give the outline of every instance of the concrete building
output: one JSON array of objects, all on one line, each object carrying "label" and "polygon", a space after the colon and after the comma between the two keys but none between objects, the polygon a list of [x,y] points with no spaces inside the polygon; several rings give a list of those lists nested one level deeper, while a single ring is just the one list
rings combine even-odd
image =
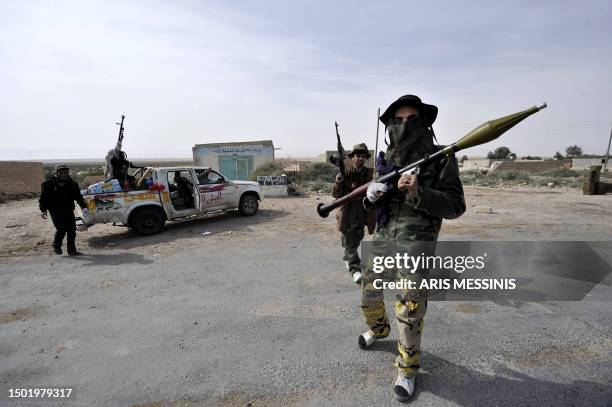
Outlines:
[{"label": "concrete building", "polygon": [[[491,159],[484,157],[467,157],[469,158],[463,161],[461,167],[462,171],[468,170],[489,169],[492,163],[498,161],[503,161],[506,159]],[[460,159],[460,157],[457,158]]]},{"label": "concrete building", "polygon": [[41,184],[44,180],[44,172],[42,162],[3,161],[2,161],[0,163],[0,197],[10,197],[34,193],[39,193],[41,189]]},{"label": "concrete building", "polygon": [[247,180],[253,172],[255,168],[267,162],[274,160],[274,148],[272,140],[264,140],[262,141],[236,142],[224,143],[198,144],[193,147],[193,161],[195,166],[207,166],[220,172],[231,180]]},{"label": "concrete building", "polygon": [[[585,170],[589,169],[592,165],[599,165],[603,166],[605,160],[605,156],[592,156],[588,157],[580,157],[572,159],[572,170]],[[611,160],[609,161],[609,166]]]},{"label": "concrete building", "polygon": [[312,161],[289,160],[277,160],[281,166],[281,171],[286,172],[300,172],[304,171],[308,168],[313,165]]}]

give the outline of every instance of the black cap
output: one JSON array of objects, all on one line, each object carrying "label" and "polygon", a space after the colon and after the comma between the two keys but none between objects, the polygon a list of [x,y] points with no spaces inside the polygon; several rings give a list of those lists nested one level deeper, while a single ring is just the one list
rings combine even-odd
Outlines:
[{"label": "black cap", "polygon": [[381,122],[386,125],[387,125],[390,119],[392,119],[397,109],[403,106],[413,106],[418,110],[424,124],[428,127],[432,125],[435,121],[438,113],[438,108],[433,105],[423,103],[419,97],[414,95],[404,95],[391,104],[380,117]]}]

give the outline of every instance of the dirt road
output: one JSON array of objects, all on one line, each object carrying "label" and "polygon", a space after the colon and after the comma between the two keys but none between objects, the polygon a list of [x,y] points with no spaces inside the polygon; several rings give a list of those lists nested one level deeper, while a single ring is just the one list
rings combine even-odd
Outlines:
[{"label": "dirt road", "polygon": [[[59,402],[55,405],[107,406],[112,405],[179,406],[396,405],[391,396],[396,335],[395,326],[389,339],[364,352],[356,346],[357,335],[365,329],[358,306],[359,292],[340,260],[341,250],[333,219],[317,218],[313,207],[329,196],[264,200],[259,215],[245,219],[234,214],[170,224],[162,234],[138,238],[124,228],[98,225],[78,235],[78,246],[87,255],[75,258],[50,254],[51,224],[40,219],[33,199],[0,205],[0,361],[0,405],[40,405],[40,401],[8,400],[7,388],[40,386],[74,387],[75,401]],[[528,405],[607,405],[612,398],[612,290],[607,280],[596,288],[611,301],[516,303],[476,302],[431,302],[423,342],[423,365],[414,405],[501,406]],[[612,196],[583,196],[574,190],[544,189],[514,190],[466,188],[467,214],[444,224],[443,239],[529,240],[611,240]],[[492,206],[493,214],[474,214],[475,204]],[[387,311],[393,316],[391,300]]]}]

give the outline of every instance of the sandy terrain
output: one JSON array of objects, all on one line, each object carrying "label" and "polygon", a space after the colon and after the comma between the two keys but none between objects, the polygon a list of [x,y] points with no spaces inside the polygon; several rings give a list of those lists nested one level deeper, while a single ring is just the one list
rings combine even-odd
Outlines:
[{"label": "sandy terrain", "polygon": [[[556,188],[509,188],[465,187],[467,211],[460,219],[443,222],[442,239],[481,240],[580,240],[595,241],[612,239],[612,232],[609,222],[612,217],[612,195],[598,196],[583,196],[580,190]],[[263,201],[258,216],[244,220],[236,214],[227,214],[172,223],[159,235],[143,238],[135,235],[122,226],[96,225],[85,232],[78,233],[77,239],[79,250],[91,251],[118,248],[140,252],[144,246],[148,252],[160,254],[200,244],[203,239],[207,241],[252,239],[281,234],[290,229],[321,233],[321,237],[337,241],[333,214],[327,219],[322,219],[316,215],[315,208],[319,202],[330,202],[330,195],[315,195],[299,198],[267,199]],[[50,221],[43,221],[39,216],[36,199],[28,199],[0,204],[0,257],[49,252],[54,229]],[[474,208],[477,204],[492,207],[492,214],[475,213]],[[201,235],[206,231],[211,231],[211,235]]]}]

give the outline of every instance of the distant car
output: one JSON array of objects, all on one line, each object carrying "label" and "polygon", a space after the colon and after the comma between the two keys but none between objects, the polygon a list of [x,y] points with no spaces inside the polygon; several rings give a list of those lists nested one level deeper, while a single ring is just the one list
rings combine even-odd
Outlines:
[{"label": "distant car", "polygon": [[141,235],[150,235],[160,232],[167,221],[222,211],[237,210],[243,216],[253,216],[258,212],[259,202],[264,198],[260,186],[257,182],[228,180],[222,174],[207,167],[164,167],[160,168],[148,167],[143,170],[140,179],[136,182],[137,190],[131,191],[91,193],[82,190],[89,211],[88,215],[83,217],[83,225],[78,228],[82,230],[97,223],[123,223]]}]

